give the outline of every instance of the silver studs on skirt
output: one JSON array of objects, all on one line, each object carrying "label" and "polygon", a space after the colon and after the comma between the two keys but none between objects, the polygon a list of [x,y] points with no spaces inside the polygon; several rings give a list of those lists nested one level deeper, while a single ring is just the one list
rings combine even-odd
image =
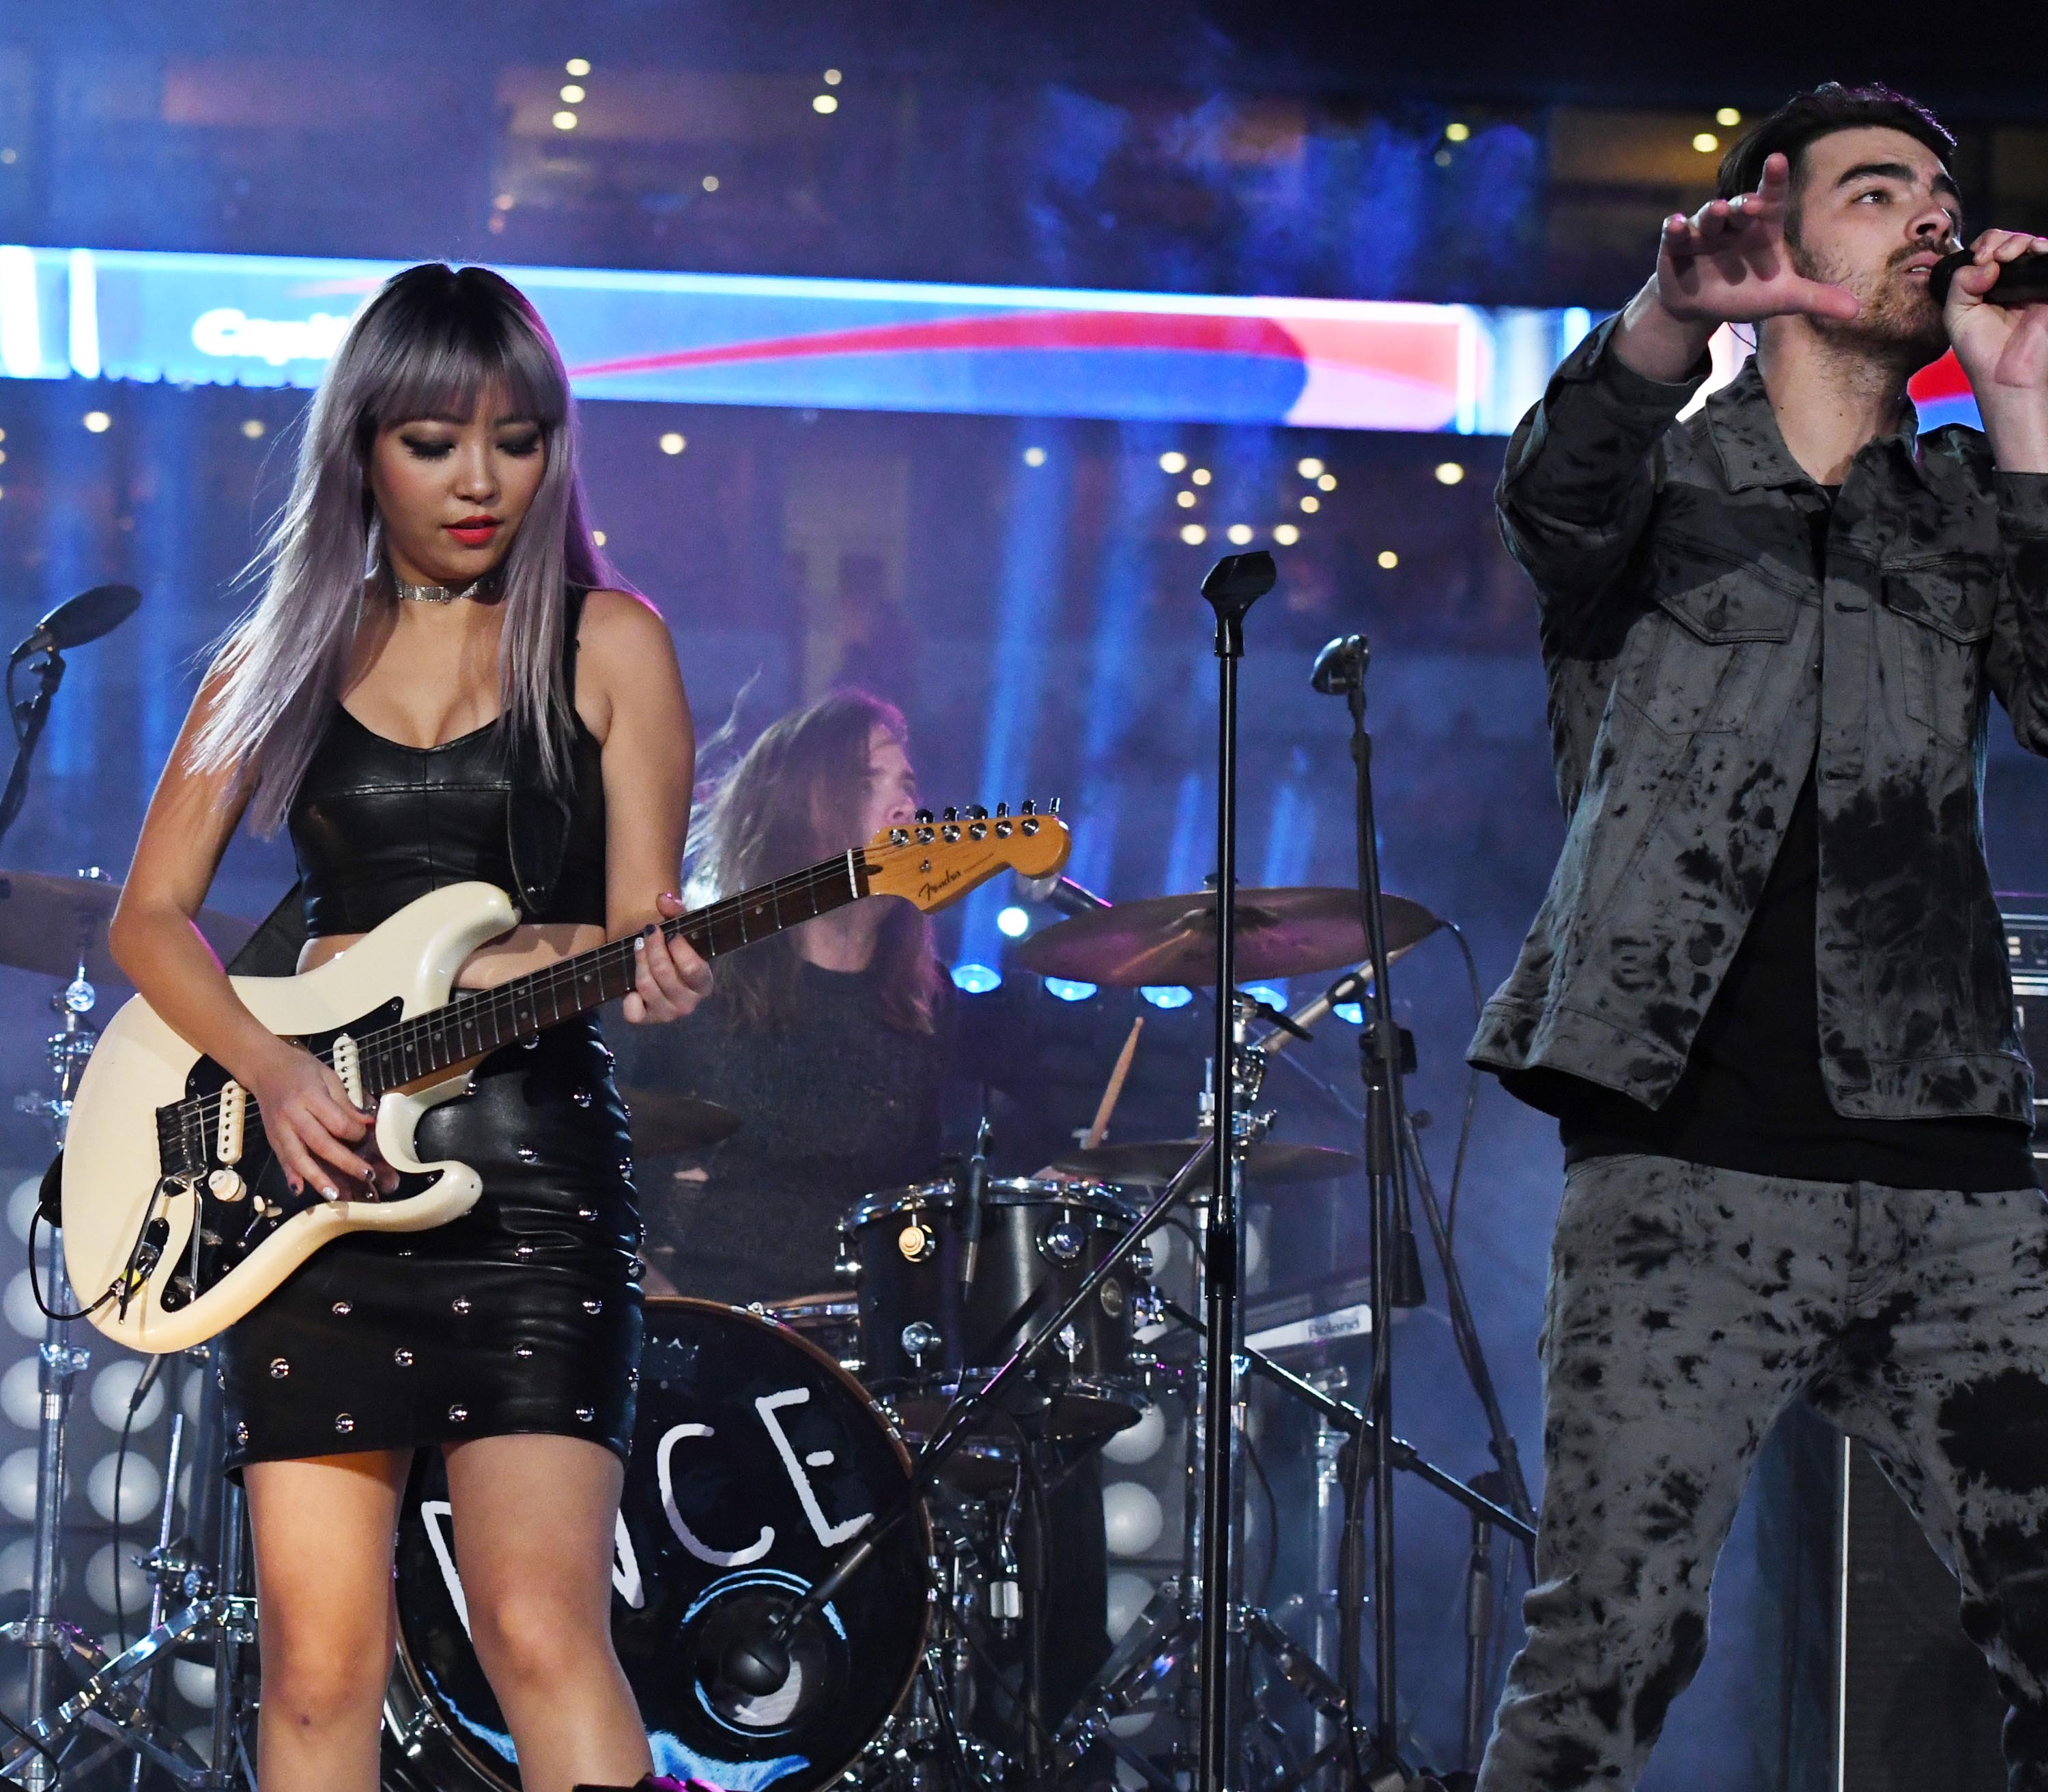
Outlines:
[{"label": "silver studs on skirt", "polygon": [[467,1315],[471,1309],[471,1303],[467,1297],[457,1297],[451,1303],[452,1311],[458,1315]]},{"label": "silver studs on skirt", "polygon": [[535,1254],[536,1247],[529,1242],[522,1242],[514,1247],[514,1256],[522,1261],[529,1260]]},{"label": "silver studs on skirt", "polygon": [[586,1224],[595,1222],[598,1216],[597,1209],[589,1206],[582,1206],[577,1209],[577,1216],[580,1220]]},{"label": "silver studs on skirt", "polygon": [[394,1363],[401,1368],[411,1367],[414,1360],[413,1352],[409,1349],[399,1348],[394,1352]]},{"label": "silver studs on skirt", "polygon": [[584,1311],[588,1315],[595,1316],[602,1313],[603,1303],[600,1298],[586,1298],[581,1302]]},{"label": "silver studs on skirt", "polygon": [[459,1424],[466,1422],[470,1414],[467,1406],[459,1403],[452,1406],[448,1409],[449,1422]]},{"label": "silver studs on skirt", "polygon": [[580,1088],[572,1092],[572,1101],[580,1108],[588,1108],[592,1106],[593,1100],[592,1092],[586,1088]]},{"label": "silver studs on skirt", "polygon": [[238,1422],[235,1427],[235,1440],[239,1447],[246,1447],[250,1441],[250,1430],[246,1422]]},{"label": "silver studs on skirt", "polygon": [[271,1378],[281,1379],[286,1378],[290,1371],[290,1366],[288,1360],[281,1356],[273,1360],[268,1367]]},{"label": "silver studs on skirt", "polygon": [[582,1406],[576,1409],[576,1415],[579,1421],[586,1424],[593,1422],[595,1416],[595,1409],[589,1406]]},{"label": "silver studs on skirt", "polygon": [[352,1416],[346,1413],[336,1415],[334,1423],[334,1428],[337,1433],[346,1435],[353,1432],[355,1422]]},{"label": "silver studs on skirt", "polygon": [[331,1310],[335,1317],[347,1317],[352,1312],[352,1305],[348,1300],[336,1300],[332,1305]]},{"label": "silver studs on skirt", "polygon": [[515,1148],[515,1156],[522,1163],[530,1165],[537,1162],[539,1154],[535,1148],[527,1146],[521,1146]]},{"label": "silver studs on skirt", "polygon": [[535,1347],[529,1344],[522,1344],[515,1345],[514,1352],[516,1357],[524,1360],[533,1358],[535,1352]]}]

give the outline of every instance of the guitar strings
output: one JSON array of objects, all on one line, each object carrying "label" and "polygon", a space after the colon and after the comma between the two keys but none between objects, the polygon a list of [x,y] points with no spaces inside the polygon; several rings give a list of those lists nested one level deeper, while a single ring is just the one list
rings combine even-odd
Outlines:
[{"label": "guitar strings", "polygon": [[[517,1026],[518,987],[544,987],[550,1002],[593,973],[602,989],[606,971],[630,964],[639,935],[612,941],[491,989],[470,991],[440,1007],[367,1034],[355,1041],[359,1056],[380,1052],[388,1042],[409,1028],[439,1027],[444,1036],[450,1020],[456,1021],[458,1041],[463,1024],[504,1003]],[[765,906],[777,910],[785,898],[811,894],[853,872],[863,876],[872,870],[863,850],[856,849],[737,896],[724,898],[660,924],[665,938],[701,933],[689,942],[708,958],[722,951],[712,936],[720,921],[736,917],[742,921],[740,945],[746,944],[744,913]],[[216,1127],[223,1099],[218,1092],[176,1105],[181,1120],[195,1120],[204,1132]],[[254,1099],[244,1102],[245,1131],[261,1117]],[[315,1055],[318,1061],[332,1069],[332,1048]],[[608,967],[597,965],[608,953],[615,962]],[[778,911],[774,933],[785,926]]]}]

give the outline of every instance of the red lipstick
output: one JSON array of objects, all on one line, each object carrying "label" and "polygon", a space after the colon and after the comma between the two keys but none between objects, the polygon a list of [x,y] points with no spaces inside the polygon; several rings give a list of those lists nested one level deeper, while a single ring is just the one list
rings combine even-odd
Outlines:
[{"label": "red lipstick", "polygon": [[444,526],[448,532],[464,546],[473,548],[488,545],[501,526],[498,519],[486,515],[479,515],[466,518],[457,523]]}]

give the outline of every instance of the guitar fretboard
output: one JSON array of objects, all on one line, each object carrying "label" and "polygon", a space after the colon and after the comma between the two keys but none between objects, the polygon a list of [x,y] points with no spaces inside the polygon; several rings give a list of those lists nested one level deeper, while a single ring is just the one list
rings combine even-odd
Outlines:
[{"label": "guitar fretboard", "polygon": [[[545,1029],[622,997],[634,988],[639,952],[638,938],[630,936],[486,990],[464,993],[438,1009],[371,1032],[355,1041],[367,1092],[371,1096],[425,1078],[534,1036]],[[855,849],[780,879],[665,921],[659,930],[669,939],[682,938],[707,960],[855,902],[867,894],[865,856]]]}]

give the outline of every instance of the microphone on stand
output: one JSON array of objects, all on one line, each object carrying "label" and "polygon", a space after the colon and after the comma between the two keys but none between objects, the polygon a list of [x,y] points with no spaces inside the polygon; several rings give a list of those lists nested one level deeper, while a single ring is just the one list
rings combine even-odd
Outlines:
[{"label": "microphone on stand", "polygon": [[990,1123],[985,1112],[979,1119],[972,1154],[968,1161],[964,1200],[961,1294],[963,1303],[970,1297],[976,1274],[983,1223],[983,1208],[987,1168],[987,1150],[991,1131]]},{"label": "microphone on stand", "polygon": [[[2048,256],[2036,254],[1996,266],[1999,274],[1996,283],[1983,297],[1983,302],[2007,308],[2048,301]],[[1945,305],[1954,275],[1973,262],[1973,253],[1965,249],[1947,255],[1929,269],[1928,289],[1937,304]]]},{"label": "microphone on stand", "polygon": [[10,656],[12,664],[42,651],[57,652],[83,645],[107,634],[126,620],[140,604],[142,594],[134,588],[122,584],[108,584],[93,588],[62,603],[41,619]]},{"label": "microphone on stand", "polygon": [[1356,634],[1332,639],[1317,654],[1312,669],[1312,686],[1317,692],[1325,694],[1348,694],[1361,686],[1370,658],[1370,644],[1364,635]]},{"label": "microphone on stand", "polygon": [[1112,903],[1065,875],[1057,873],[1039,878],[1017,877],[1020,893],[1029,901],[1048,905],[1071,917],[1111,908]]}]

